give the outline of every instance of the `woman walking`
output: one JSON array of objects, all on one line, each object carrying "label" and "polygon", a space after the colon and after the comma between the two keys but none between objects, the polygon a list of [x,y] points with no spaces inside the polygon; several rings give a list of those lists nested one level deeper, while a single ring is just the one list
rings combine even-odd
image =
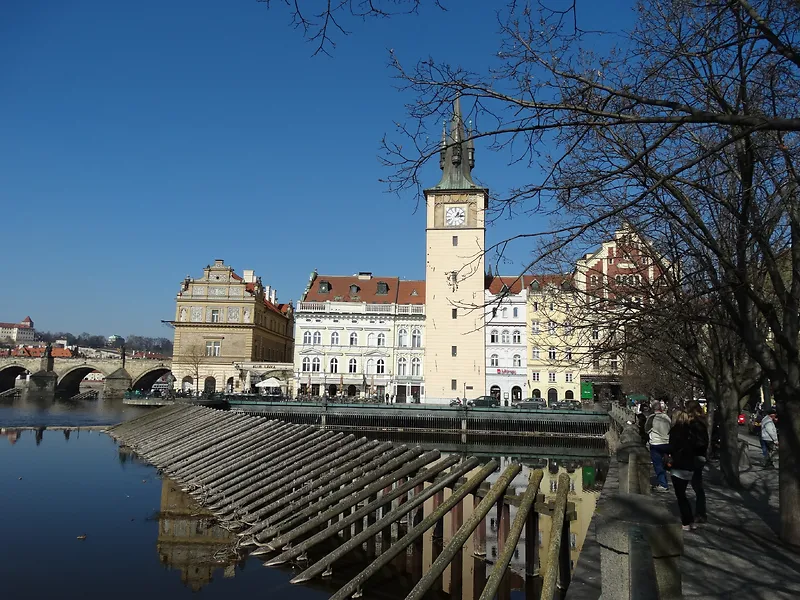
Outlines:
[{"label": "woman walking", "polygon": [[[676,411],[673,416],[673,423],[670,433],[670,447],[672,458],[671,477],[679,507],[683,530],[695,530],[698,523],[706,523],[706,501],[702,478],[702,472],[705,464],[708,444],[708,435],[705,415],[699,402],[689,400],[686,404],[686,411]],[[685,493],[690,482],[696,497],[696,511],[693,517],[691,505]]]}]

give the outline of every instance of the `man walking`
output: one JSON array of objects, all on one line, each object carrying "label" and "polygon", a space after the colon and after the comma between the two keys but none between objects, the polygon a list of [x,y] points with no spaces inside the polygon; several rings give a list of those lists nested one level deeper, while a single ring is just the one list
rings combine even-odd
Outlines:
[{"label": "man walking", "polygon": [[777,418],[775,408],[769,408],[766,415],[762,418],[761,427],[761,443],[762,453],[765,459],[764,466],[765,469],[773,468],[773,458],[778,445],[778,439],[777,428],[775,422]]},{"label": "man walking", "polygon": [[668,492],[668,487],[666,470],[664,462],[664,457],[669,451],[669,435],[671,427],[671,421],[668,415],[663,412],[663,404],[659,401],[652,401],[651,406],[653,414],[647,418],[645,425],[645,431],[648,436],[650,453],[656,477],[656,484],[653,488],[653,491],[662,492]]}]

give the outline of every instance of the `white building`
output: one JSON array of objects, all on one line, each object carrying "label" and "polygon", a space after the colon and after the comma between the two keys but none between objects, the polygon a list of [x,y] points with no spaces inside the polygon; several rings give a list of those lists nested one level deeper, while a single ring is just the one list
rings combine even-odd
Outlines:
[{"label": "white building", "polygon": [[0,323],[0,340],[8,339],[17,344],[26,344],[34,342],[35,338],[35,333],[34,324],[30,317],[28,316],[19,323]]},{"label": "white building", "polygon": [[526,318],[527,291],[521,277],[496,277],[488,278],[485,292],[486,380],[486,393],[500,399],[502,407],[530,397],[527,376],[527,351]]},{"label": "white building", "polygon": [[409,402],[424,399],[423,374],[425,299],[425,284],[421,281],[404,281],[394,277],[374,277],[369,271],[350,276],[318,275],[315,271],[295,312],[295,387],[300,395],[363,397],[394,397],[395,402]]}]

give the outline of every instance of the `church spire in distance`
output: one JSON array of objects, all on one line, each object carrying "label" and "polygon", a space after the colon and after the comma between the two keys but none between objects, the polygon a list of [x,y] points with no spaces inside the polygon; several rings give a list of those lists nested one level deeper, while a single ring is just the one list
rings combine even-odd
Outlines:
[{"label": "church spire in distance", "polygon": [[442,139],[440,153],[440,167],[443,171],[441,179],[433,189],[465,190],[482,188],[474,183],[471,176],[471,171],[474,166],[474,144],[471,138],[473,132],[470,126],[469,137],[465,130],[465,125],[462,117],[460,103],[460,96],[456,96],[453,106],[453,112],[448,133],[445,123],[443,124]]}]

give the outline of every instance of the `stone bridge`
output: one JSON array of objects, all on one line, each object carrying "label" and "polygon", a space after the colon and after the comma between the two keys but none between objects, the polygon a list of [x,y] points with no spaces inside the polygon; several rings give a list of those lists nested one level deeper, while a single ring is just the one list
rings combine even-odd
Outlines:
[{"label": "stone bridge", "polygon": [[148,389],[161,377],[171,371],[171,360],[133,359],[124,360],[116,358],[110,359],[72,358],[38,358],[4,357],[0,359],[0,392],[13,388],[18,375],[29,375],[29,388],[41,391],[49,391],[72,395],[78,392],[81,381],[91,372],[97,371],[105,375],[104,394],[119,395],[130,387],[137,389]]}]

